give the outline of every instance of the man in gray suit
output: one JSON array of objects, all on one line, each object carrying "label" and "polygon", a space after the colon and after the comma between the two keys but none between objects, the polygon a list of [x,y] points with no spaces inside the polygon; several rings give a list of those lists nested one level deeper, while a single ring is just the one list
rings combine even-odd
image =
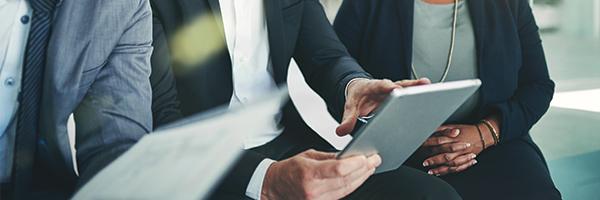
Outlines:
[{"label": "man in gray suit", "polygon": [[[129,148],[145,134],[152,130],[150,71],[150,58],[152,51],[152,19],[149,3],[145,0],[121,1],[72,0],[0,0],[0,167],[1,199],[29,199],[38,197],[45,199],[67,199],[78,185],[82,185],[101,169]],[[73,113],[76,124],[77,169],[73,165],[67,132],[67,119]]]}]

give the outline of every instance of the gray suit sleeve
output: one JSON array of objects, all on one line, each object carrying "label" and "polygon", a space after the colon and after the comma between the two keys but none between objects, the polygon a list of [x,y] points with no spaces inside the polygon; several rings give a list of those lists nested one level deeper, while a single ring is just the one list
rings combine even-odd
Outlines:
[{"label": "gray suit sleeve", "polygon": [[131,147],[143,136],[152,130],[152,113],[151,109],[152,93],[149,77],[151,72],[150,58],[152,51],[152,17],[148,0],[139,0],[139,4],[132,8],[131,17],[123,20],[128,20],[127,26],[114,32],[122,32],[121,36],[108,59],[98,74],[83,100],[75,111],[77,161],[80,179],[78,186],[82,185],[90,179],[99,171]]}]

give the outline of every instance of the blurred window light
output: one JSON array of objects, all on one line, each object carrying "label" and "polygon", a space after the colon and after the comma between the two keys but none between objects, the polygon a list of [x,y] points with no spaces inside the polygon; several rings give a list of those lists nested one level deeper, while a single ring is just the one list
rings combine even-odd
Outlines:
[{"label": "blurred window light", "polygon": [[574,91],[566,92],[556,93],[552,102],[551,101],[551,106],[561,108],[572,109],[591,112],[600,112],[600,88],[596,89]]},{"label": "blurred window light", "polygon": [[596,38],[600,38],[600,0],[594,0],[593,8],[594,10],[593,14],[594,16],[594,37]]},{"label": "blurred window light", "polygon": [[199,15],[196,19],[195,19],[176,32],[172,39],[170,37],[171,45],[171,55],[173,62],[178,64],[174,66],[174,71],[176,74],[188,72],[203,63],[207,61],[215,55],[225,49],[225,39],[223,29],[222,20],[216,17],[212,14]]}]

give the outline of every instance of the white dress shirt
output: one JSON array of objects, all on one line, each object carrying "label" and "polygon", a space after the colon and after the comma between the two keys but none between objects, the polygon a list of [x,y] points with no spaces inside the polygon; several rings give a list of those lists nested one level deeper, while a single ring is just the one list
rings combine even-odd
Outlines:
[{"label": "white dress shirt", "polygon": [[8,130],[17,111],[18,105],[18,96],[20,91],[22,71],[26,45],[31,21],[30,17],[32,12],[26,0],[0,0],[0,162],[0,182],[5,182],[9,180],[10,176],[13,156],[14,138],[14,131]]},{"label": "white dress shirt", "polygon": [[[230,107],[239,106],[257,100],[266,95],[276,90],[277,86],[273,78],[267,26],[263,0],[219,0],[227,45],[231,57],[233,82],[233,94],[231,98]],[[270,130],[266,131],[261,135],[245,138],[244,144],[246,149],[260,146],[272,140],[282,133],[283,129],[280,125],[281,117],[281,113],[274,115]],[[252,177],[246,191],[247,196],[254,199],[260,199],[260,194],[264,177],[269,167],[274,161],[269,159],[265,159],[259,164]]]}]

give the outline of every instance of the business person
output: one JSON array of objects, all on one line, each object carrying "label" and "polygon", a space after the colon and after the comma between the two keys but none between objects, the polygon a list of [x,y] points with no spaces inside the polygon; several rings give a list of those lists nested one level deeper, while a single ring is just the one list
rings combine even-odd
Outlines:
[{"label": "business person", "polygon": [[529,130],[547,110],[554,91],[554,84],[549,75],[539,34],[529,3],[525,0],[488,1],[484,0],[345,0],[333,25],[341,40],[347,47],[351,55],[375,77],[395,80],[428,77],[434,82],[479,78],[483,83],[478,93],[473,96],[423,145],[430,155],[420,159],[417,166],[432,174],[440,176],[454,187],[464,199],[561,199],[560,193],[554,185],[541,152],[529,135]]},{"label": "business person", "polygon": [[[288,66],[292,57],[297,61],[310,86],[326,99],[332,111],[343,117],[342,124],[337,132],[346,133],[352,130],[357,116],[366,114],[376,107],[383,96],[393,89],[412,84],[427,84],[428,80],[422,80],[396,83],[386,80],[372,80],[348,54],[329,24],[317,0],[249,0],[245,1],[223,0],[152,0],[154,12],[154,45],[156,49],[153,60],[153,68],[168,69],[173,66],[179,100],[185,116],[223,105],[236,106],[245,104],[273,91],[286,82]],[[213,198],[289,199],[339,199],[343,197],[354,199],[377,198],[433,199],[458,199],[457,194],[449,186],[437,179],[404,167],[389,173],[372,176],[373,170],[382,160],[377,156],[366,157],[362,156],[336,161],[330,145],[309,129],[302,121],[292,104],[288,104],[281,113],[273,117],[273,126],[261,136],[246,139],[245,146],[248,149],[239,162],[219,187]],[[206,53],[212,46],[214,51]]]},{"label": "business person", "polygon": [[[149,2],[144,0],[130,1],[29,0],[0,0],[0,100],[0,199],[68,199],[76,188],[82,185],[101,169],[130,147],[145,134],[152,130],[150,71],[150,58],[152,50],[152,16]],[[74,168],[67,132],[67,120],[73,112],[76,128],[77,174]]]}]

